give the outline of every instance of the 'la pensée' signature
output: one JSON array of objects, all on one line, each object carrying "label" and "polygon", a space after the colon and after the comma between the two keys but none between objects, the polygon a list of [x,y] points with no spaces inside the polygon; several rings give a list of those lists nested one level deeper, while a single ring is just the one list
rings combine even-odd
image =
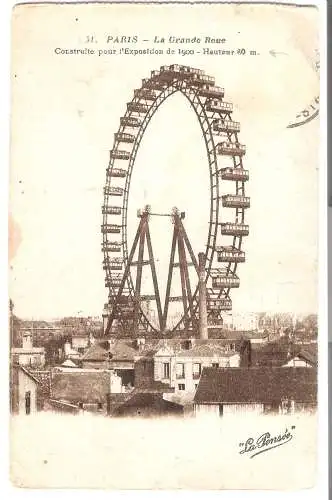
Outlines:
[{"label": "'la pens\u00e9e' signature", "polygon": [[[252,458],[264,452],[268,451],[272,449],[286,444],[293,439],[293,434],[286,428],[285,433],[273,436],[268,432],[263,433],[259,437],[255,438],[250,437],[244,442],[239,443],[239,446],[242,448],[239,453],[243,454],[255,452],[249,457]],[[291,430],[295,430],[295,426],[291,426]]]}]

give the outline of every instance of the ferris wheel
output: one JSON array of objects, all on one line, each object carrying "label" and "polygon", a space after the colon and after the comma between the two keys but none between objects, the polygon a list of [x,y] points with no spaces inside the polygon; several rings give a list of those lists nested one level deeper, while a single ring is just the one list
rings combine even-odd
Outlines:
[{"label": "ferris wheel", "polygon": [[[245,262],[245,253],[242,248],[243,238],[249,234],[249,227],[245,220],[246,209],[250,208],[250,199],[245,192],[246,183],[249,179],[249,172],[243,168],[243,159],[246,149],[239,141],[240,123],[232,120],[233,104],[224,100],[224,89],[215,85],[215,79],[199,69],[178,65],[171,65],[152,71],[150,78],[143,79],[141,88],[134,90],[134,95],[120,121],[119,130],[115,133],[113,147],[110,152],[110,160],[107,168],[102,211],[103,220],[101,228],[102,235],[103,267],[106,273],[105,284],[109,291],[108,302],[110,321],[107,328],[107,334],[114,319],[125,326],[135,314],[143,331],[161,331],[165,329],[165,321],[156,328],[151,322],[142,305],[145,300],[157,300],[157,307],[161,308],[158,287],[155,295],[146,297],[136,290],[130,267],[138,264],[132,260],[133,251],[128,250],[128,204],[132,174],[141,140],[154,114],[165,100],[176,92],[180,92],[188,101],[198,120],[205,145],[210,184],[210,207],[205,246],[205,278],[207,289],[207,311],[210,324],[221,323],[223,312],[232,310],[231,290],[240,286],[240,280],[237,274],[238,264]],[[188,327],[185,320],[190,312],[193,325],[198,312],[198,284],[190,297],[193,302],[184,304],[184,313],[172,330]],[[141,213],[140,230],[144,232],[149,249],[154,283],[156,278],[150,237],[146,223],[149,211]],[[179,231],[184,230],[180,217],[174,212]],[[139,230],[135,240],[139,241]]]}]

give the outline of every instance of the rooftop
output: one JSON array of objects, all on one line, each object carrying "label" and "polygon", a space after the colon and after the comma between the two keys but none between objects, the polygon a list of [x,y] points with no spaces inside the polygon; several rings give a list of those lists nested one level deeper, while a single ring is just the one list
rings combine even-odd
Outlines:
[{"label": "rooftop", "polygon": [[315,370],[300,367],[296,368],[292,367],[229,368],[225,369],[221,368],[209,368],[203,368],[202,375],[194,399],[194,403],[267,403],[277,401],[284,399],[292,399],[299,402],[315,403],[317,400],[317,374]]},{"label": "rooftop", "polygon": [[110,392],[110,374],[106,372],[83,372],[69,372],[53,373],[52,378],[51,391],[52,389],[52,398],[54,399],[72,402],[105,402],[106,398],[106,394]]}]

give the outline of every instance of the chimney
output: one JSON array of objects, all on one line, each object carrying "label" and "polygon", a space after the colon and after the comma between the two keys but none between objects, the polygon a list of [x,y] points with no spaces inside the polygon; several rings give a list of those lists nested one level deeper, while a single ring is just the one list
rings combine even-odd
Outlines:
[{"label": "chimney", "polygon": [[136,342],[137,348],[138,348],[140,352],[141,351],[144,349],[145,343],[145,339],[144,337],[140,337],[138,338],[137,338]]},{"label": "chimney", "polygon": [[207,295],[205,279],[205,254],[201,252],[198,256],[199,260],[199,335],[201,339],[208,339],[207,313],[207,306],[206,302],[207,300]]},{"label": "chimney", "polygon": [[26,331],[23,333],[22,344],[23,349],[29,350],[32,349],[33,345],[32,340],[32,332],[30,331]]}]

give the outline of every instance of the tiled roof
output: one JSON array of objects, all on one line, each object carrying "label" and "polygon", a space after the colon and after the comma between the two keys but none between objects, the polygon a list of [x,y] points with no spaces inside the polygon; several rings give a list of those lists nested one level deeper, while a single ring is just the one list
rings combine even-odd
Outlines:
[{"label": "tiled roof", "polygon": [[172,388],[169,384],[161,382],[162,381],[151,381],[150,383],[146,381],[145,381],[140,384],[139,383],[135,385],[134,393],[146,393],[144,392],[151,393],[172,393],[174,392],[174,388]]},{"label": "tiled roof", "polygon": [[235,342],[240,339],[227,339],[223,338],[215,339],[200,339],[198,338],[192,339],[193,347],[188,350],[183,347],[185,343],[191,340],[190,338],[184,339],[180,339],[152,339],[147,340],[145,345],[143,349],[136,353],[140,356],[152,356],[160,349],[166,346],[171,349],[178,354],[180,352],[190,352],[190,350],[202,348],[204,346],[208,348],[216,349],[220,349],[225,346],[230,344],[230,342]]},{"label": "tiled roof", "polygon": [[300,348],[297,354],[297,356],[303,359],[308,362],[314,366],[318,365],[317,364],[318,358],[317,345],[311,345]]},{"label": "tiled roof", "polygon": [[195,346],[191,349],[187,350],[182,350],[177,353],[177,357],[215,357],[213,356],[222,357],[229,357],[233,356],[238,353],[234,351],[225,351],[222,346],[210,343],[210,345],[199,345]]},{"label": "tiled roof", "polygon": [[138,351],[129,346],[127,343],[123,342],[118,342],[113,345],[110,346],[110,351],[112,355],[112,359],[115,360],[127,360],[134,361],[135,356],[136,356]]},{"label": "tiled roof", "polygon": [[20,370],[23,372],[35,382],[38,384],[41,382],[31,373],[24,367],[23,366],[18,364],[19,363],[14,363],[11,367],[12,370]]},{"label": "tiled roof", "polygon": [[302,402],[314,403],[317,399],[317,375],[316,370],[299,367],[274,367],[276,368],[204,368],[202,374],[194,399],[195,403],[247,403],[252,402],[263,403],[267,403],[275,401],[280,401],[284,398]]},{"label": "tiled roof", "polygon": [[120,414],[124,414],[128,408],[132,408],[137,409],[148,408],[152,408],[160,411],[165,413],[174,411],[177,412],[183,412],[183,406],[179,404],[164,400],[161,395],[150,393],[135,393],[130,399],[120,406],[116,413]]},{"label": "tiled roof", "polygon": [[[103,346],[105,343],[102,344],[98,343],[93,344],[87,351],[82,358],[83,361],[105,361],[109,359],[114,360],[121,360],[134,361],[135,356],[137,355],[138,351],[129,346],[126,342],[116,341],[110,345],[109,350]],[[111,357],[108,355],[111,354]]]},{"label": "tiled roof", "polygon": [[60,373],[54,373],[52,377],[51,387],[52,397],[53,399],[69,401],[70,402],[105,402],[106,398],[106,394],[110,392],[110,374],[105,372],[99,372],[95,373],[89,372],[62,372]]},{"label": "tiled roof", "polygon": [[83,362],[84,361],[104,361],[108,359],[108,351],[102,347],[99,344],[95,344],[90,347],[82,357]]}]

